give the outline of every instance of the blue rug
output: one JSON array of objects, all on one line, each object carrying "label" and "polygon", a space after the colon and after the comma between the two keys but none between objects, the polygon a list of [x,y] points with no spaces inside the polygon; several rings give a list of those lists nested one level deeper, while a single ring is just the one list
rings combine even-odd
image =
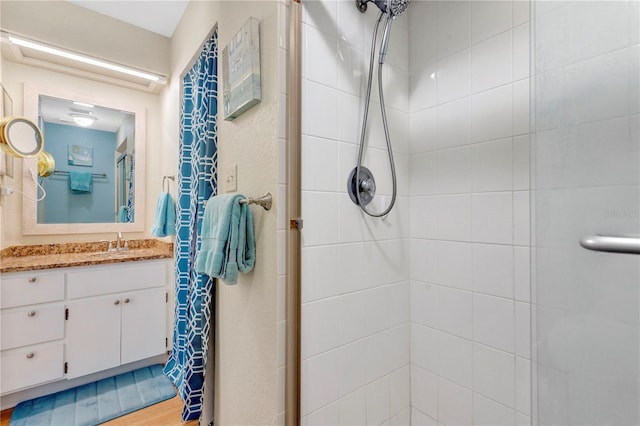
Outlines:
[{"label": "blue rug", "polygon": [[163,366],[158,364],[108,378],[71,389],[19,403],[14,409],[10,422],[10,426],[81,426],[96,425],[154,404],[171,398],[176,395],[175,389],[166,376],[162,373]]}]

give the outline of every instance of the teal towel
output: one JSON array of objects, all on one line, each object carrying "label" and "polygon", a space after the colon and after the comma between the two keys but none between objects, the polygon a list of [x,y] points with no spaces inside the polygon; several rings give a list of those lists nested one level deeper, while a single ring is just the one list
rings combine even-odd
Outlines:
[{"label": "teal towel", "polygon": [[172,197],[169,193],[161,193],[158,198],[156,208],[154,219],[154,222],[151,228],[151,235],[158,237],[163,237],[171,235],[175,235],[175,224],[176,218],[175,203]]},{"label": "teal towel", "polygon": [[124,223],[128,221],[127,217],[127,213],[128,211],[127,206],[121,206],[118,211],[118,217],[117,221],[120,223]]},{"label": "teal towel", "polygon": [[241,194],[229,194],[211,197],[208,201],[205,209],[201,233],[202,241],[201,248],[196,257],[195,270],[199,273],[203,273],[215,278],[220,278],[228,284],[236,284],[238,272],[248,272],[253,269],[255,262],[255,241],[252,217],[248,204],[240,204],[240,200],[246,198]]},{"label": "teal towel", "polygon": [[70,171],[69,178],[70,191],[77,193],[92,193],[92,174],[89,172],[84,172]]}]

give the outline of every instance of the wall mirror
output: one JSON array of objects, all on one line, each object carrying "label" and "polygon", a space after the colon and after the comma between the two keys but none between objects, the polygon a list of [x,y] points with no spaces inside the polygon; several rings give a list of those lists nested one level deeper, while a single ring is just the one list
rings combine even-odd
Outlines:
[{"label": "wall mirror", "polygon": [[[32,172],[38,167],[35,159],[25,159],[23,170],[23,190],[26,195],[23,200],[23,234],[68,234],[114,232],[138,232],[144,230],[145,124],[145,114],[143,109],[135,105],[129,105],[118,99],[92,98],[85,94],[25,84],[24,93],[24,115],[37,122],[44,136],[44,149],[52,155],[55,161],[55,169],[49,178],[34,178]],[[37,195],[36,179],[43,187],[48,195],[42,200],[36,202]]]}]

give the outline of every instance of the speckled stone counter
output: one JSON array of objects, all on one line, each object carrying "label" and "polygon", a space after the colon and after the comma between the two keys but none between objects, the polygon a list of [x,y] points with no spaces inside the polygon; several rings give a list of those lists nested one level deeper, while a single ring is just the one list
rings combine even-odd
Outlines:
[{"label": "speckled stone counter", "polygon": [[[144,240],[128,240],[128,250],[119,252],[107,252],[109,242],[71,243],[17,246],[9,247],[0,251],[0,272],[17,272],[79,266],[126,262],[169,258],[173,257],[173,244],[152,239]],[[115,242],[111,243],[115,246]]]}]

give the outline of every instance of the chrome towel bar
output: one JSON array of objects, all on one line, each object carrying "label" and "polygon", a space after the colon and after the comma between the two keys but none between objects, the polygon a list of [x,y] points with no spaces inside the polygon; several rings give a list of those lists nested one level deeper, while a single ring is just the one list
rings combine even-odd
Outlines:
[{"label": "chrome towel bar", "polygon": [[[270,210],[272,206],[272,195],[269,191],[262,196],[256,198],[248,197],[238,201],[242,204],[249,204],[249,205],[253,204],[258,205],[262,207],[266,210]],[[206,200],[202,203],[206,206],[208,200]]]},{"label": "chrome towel bar", "polygon": [[250,204],[248,205],[254,204],[258,205],[262,207],[266,210],[270,210],[272,205],[272,195],[269,191],[262,196],[257,198],[249,197],[239,201],[242,204]]},{"label": "chrome towel bar", "polygon": [[586,249],[596,251],[616,253],[640,254],[640,238],[628,236],[615,236],[594,235],[581,238],[580,243],[581,246]]}]

